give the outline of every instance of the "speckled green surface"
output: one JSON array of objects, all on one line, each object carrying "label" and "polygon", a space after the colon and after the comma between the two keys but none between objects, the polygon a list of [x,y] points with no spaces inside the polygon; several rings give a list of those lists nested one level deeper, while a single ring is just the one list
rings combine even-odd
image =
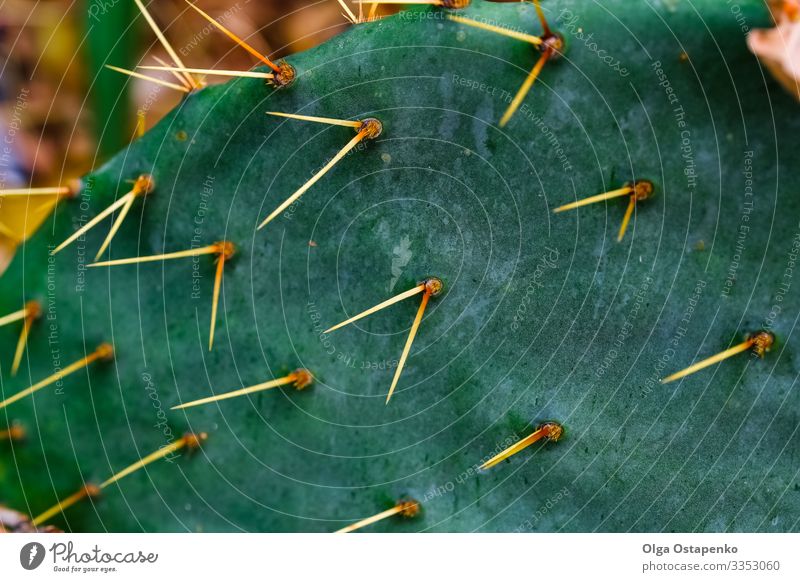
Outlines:
[{"label": "speckled green surface", "polygon": [[[503,131],[496,124],[538,54],[523,43],[447,21],[439,10],[416,10],[351,30],[317,49],[288,58],[300,74],[294,86],[276,92],[255,80],[238,80],[191,96],[158,126],[93,175],[83,199],[64,203],[0,278],[0,314],[16,310],[24,299],[40,298],[52,315],[36,324],[19,378],[7,377],[18,327],[0,328],[3,393],[8,396],[52,372],[54,357],[70,363],[103,340],[114,341],[118,357],[2,411],[3,422],[21,421],[30,433],[25,444],[0,444],[0,502],[35,515],[88,481],[97,482],[165,443],[163,414],[170,432],[209,431],[209,440],[198,454],[152,465],[53,521],[72,531],[331,531],[383,509],[405,494],[424,502],[417,520],[392,519],[373,526],[370,531],[797,531],[800,510],[797,326],[800,296],[792,268],[799,241],[798,109],[748,53],[741,26],[767,26],[766,9],[756,0],[732,6],[719,2],[571,1],[544,3],[570,45],[565,59],[548,64],[520,112]],[[107,205],[140,173],[152,173],[158,189],[132,212],[110,249],[114,259],[177,250],[225,238],[239,244],[239,253],[227,268],[215,350],[206,351],[213,266],[211,258],[84,271],[108,230],[105,224],[49,262],[47,250]],[[268,118],[266,110],[350,118],[379,117],[385,133],[346,158],[287,214],[256,233],[255,226],[352,137],[351,129]],[[322,330],[433,273],[446,281],[446,294],[432,301],[397,391],[387,407],[384,399],[418,303],[414,298],[326,337]],[[766,324],[781,340],[764,361],[745,355],[666,387],[658,379]],[[633,178],[650,178],[657,186],[656,198],[641,204],[624,242],[615,241],[625,202],[620,201],[553,216],[554,206],[619,186]],[[302,365],[314,371],[319,382],[306,392],[276,391],[185,411],[168,411],[180,402],[265,381]],[[561,420],[568,432],[560,443],[533,447],[484,474],[474,466],[545,419]],[[478,2],[461,13],[535,33],[540,30],[532,6]]]}]

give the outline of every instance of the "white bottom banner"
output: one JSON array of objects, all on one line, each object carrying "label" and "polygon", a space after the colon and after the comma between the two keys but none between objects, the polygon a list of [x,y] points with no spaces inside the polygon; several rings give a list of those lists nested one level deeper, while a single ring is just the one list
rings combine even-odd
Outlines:
[{"label": "white bottom banner", "polygon": [[461,575],[472,581],[481,577],[515,576],[533,580],[556,575],[561,580],[593,579],[634,580],[750,580],[767,581],[800,580],[800,534],[427,534],[423,535],[213,534],[10,534],[0,536],[0,580],[99,579],[121,581],[139,581],[146,577],[180,576],[191,581],[219,581],[239,576],[284,580],[367,581],[452,580]]}]

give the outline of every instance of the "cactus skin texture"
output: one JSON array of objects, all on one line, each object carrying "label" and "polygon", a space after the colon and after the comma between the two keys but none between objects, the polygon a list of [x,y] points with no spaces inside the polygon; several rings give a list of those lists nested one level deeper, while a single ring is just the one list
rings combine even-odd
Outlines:
[{"label": "cactus skin texture", "polygon": [[[72,531],[333,531],[409,497],[423,504],[415,519],[392,518],[371,526],[369,531],[797,531],[800,500],[796,322],[800,312],[800,281],[792,278],[800,216],[798,175],[800,120],[794,103],[747,52],[742,26],[769,26],[767,11],[760,1],[655,2],[552,0],[543,6],[569,45],[565,57],[547,64],[520,111],[502,131],[496,123],[538,56],[534,46],[444,19],[442,9],[420,8],[352,29],[318,48],[288,58],[299,74],[293,86],[277,90],[251,78],[195,92],[152,130],[87,178],[81,198],[63,202],[0,279],[2,314],[38,297],[46,313],[33,329],[19,376],[7,375],[18,330],[1,328],[2,388],[6,397],[82,356],[103,341],[114,342],[116,360],[96,365],[3,410],[4,422],[19,421],[28,428],[27,443],[0,444],[0,491],[7,506],[35,515],[89,482],[99,481],[187,431],[210,433],[200,451],[151,465],[52,520],[54,525]],[[230,239],[239,249],[226,268],[215,347],[207,350],[214,258],[85,270],[107,233],[107,223],[51,259],[47,251],[130,188],[126,181],[145,173],[155,177],[156,190],[134,206],[110,248],[110,258],[157,254]],[[384,134],[350,154],[288,211],[259,232],[256,225],[351,139],[353,130],[265,116],[267,110],[353,119],[380,118]],[[392,402],[383,401],[419,301],[412,298],[328,336],[321,331],[433,274],[445,282],[444,294],[432,300]],[[633,178],[653,181],[656,195],[641,203],[622,243],[615,242],[626,199],[556,215],[550,211],[560,204],[622,186]],[[660,386],[659,379],[766,327],[778,342],[763,360],[745,353],[673,384]],[[169,411],[176,404],[279,377],[301,366],[314,372],[316,382],[309,390],[279,389],[189,410]],[[457,13],[535,34],[542,32],[532,5],[477,2]],[[566,426],[560,442],[534,445],[483,474],[474,470],[481,462],[551,418]]]}]

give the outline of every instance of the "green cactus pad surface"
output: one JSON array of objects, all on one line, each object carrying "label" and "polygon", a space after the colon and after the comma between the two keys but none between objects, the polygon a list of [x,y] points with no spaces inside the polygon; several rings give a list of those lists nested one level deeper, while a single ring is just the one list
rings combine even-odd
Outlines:
[{"label": "green cactus pad surface", "polygon": [[[49,521],[69,531],[333,531],[411,497],[423,506],[413,520],[397,516],[370,526],[369,531],[797,531],[800,512],[798,350],[800,219],[800,119],[797,108],[746,49],[746,30],[771,24],[762,1],[548,1],[543,4],[552,26],[568,43],[564,56],[547,63],[520,110],[502,130],[497,122],[541,53],[532,45],[446,19],[450,12],[534,35],[542,32],[533,5],[477,2],[460,11],[418,8],[353,28],[314,50],[287,57],[298,73],[294,84],[277,90],[256,79],[240,79],[194,92],[152,130],[89,176],[79,197],[63,202],[0,279],[0,314],[10,313],[32,298],[43,304],[17,378],[8,374],[20,325],[0,327],[2,393],[6,398],[110,341],[117,354],[1,410],[3,423],[19,422],[28,431],[25,442],[0,443],[0,502],[34,516],[91,482],[96,484],[189,431],[209,433],[201,449],[149,465]],[[228,239],[238,251],[226,264],[214,349],[208,352],[214,256],[109,268],[87,268],[111,227],[108,220],[52,258],[49,251],[123,194],[141,173],[153,176],[155,190],[136,202],[104,258],[115,259],[179,251]],[[255,227],[354,137],[354,129],[267,116],[268,111],[383,122],[382,135],[361,143],[293,205],[260,231]],[[430,277],[442,278],[445,291],[431,299],[397,388],[388,405],[385,397],[420,301],[418,295],[327,335],[325,329]],[[618,188],[633,180],[650,180],[655,194],[639,204],[622,243],[616,240],[627,197],[554,215],[559,205]],[[729,347],[764,328],[778,339],[763,359],[746,352],[667,386],[659,379]],[[184,410],[169,410],[181,403],[279,378],[298,368],[310,369],[316,382],[300,392],[291,386]],[[559,442],[539,442],[485,472],[478,465],[551,419],[566,429]]]}]

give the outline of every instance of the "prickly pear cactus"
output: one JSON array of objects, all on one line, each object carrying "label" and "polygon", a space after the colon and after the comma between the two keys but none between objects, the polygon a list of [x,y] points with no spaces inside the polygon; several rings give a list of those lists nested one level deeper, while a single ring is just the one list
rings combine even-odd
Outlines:
[{"label": "prickly pear cactus", "polygon": [[[370,526],[370,531],[797,531],[800,500],[796,323],[800,313],[796,262],[800,246],[800,191],[796,173],[800,122],[795,104],[766,76],[746,47],[745,31],[769,23],[762,1],[655,2],[554,0],[543,3],[553,29],[567,41],[563,57],[549,61],[519,110],[502,130],[497,122],[541,53],[530,44],[448,20],[443,8],[412,9],[378,22],[359,25],[322,46],[287,59],[298,75],[291,85],[278,88],[245,78],[195,92],[147,134],[84,180],[84,185],[20,251],[0,282],[0,309],[7,314],[33,298],[43,305],[17,377],[7,373],[19,332],[12,325],[1,329],[4,398],[110,342],[116,354],[3,409],[3,423],[26,426],[27,440],[0,443],[0,490],[3,503],[31,516],[189,432],[209,434],[200,448],[148,466],[49,520],[70,531],[332,531],[411,497],[423,508],[412,520],[399,515]],[[154,190],[136,201],[105,258],[145,256],[231,240],[237,253],[226,263],[215,345],[207,350],[214,262],[210,256],[110,268],[87,268],[109,230],[104,223],[54,257],[48,252],[121,195],[142,173],[154,178]],[[266,110],[347,119],[378,118],[382,135],[363,142],[262,231],[255,227],[353,138],[353,129],[267,117]],[[395,394],[387,405],[386,394],[419,302],[409,299],[328,335],[325,329],[430,277],[444,281],[444,292],[431,299]],[[654,195],[639,203],[625,238],[615,241],[625,204],[617,199],[554,215],[558,205],[624,186],[633,179],[653,182]],[[763,328],[778,340],[763,359],[744,353],[669,385],[658,380]],[[542,33],[532,5],[477,2],[453,13],[531,34]],[[277,378],[299,367],[312,371],[315,383],[301,392],[291,386],[185,410],[170,410],[181,403]],[[478,465],[549,419],[566,429],[558,442],[538,443],[485,472]]]}]

